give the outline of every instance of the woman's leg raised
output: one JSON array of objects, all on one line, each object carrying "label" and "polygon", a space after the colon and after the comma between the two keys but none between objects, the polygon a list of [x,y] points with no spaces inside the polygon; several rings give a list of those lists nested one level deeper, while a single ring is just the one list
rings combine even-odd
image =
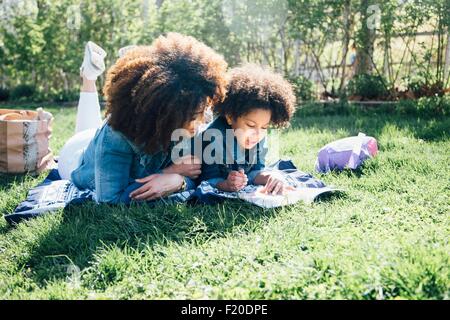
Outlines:
[{"label": "woman's leg raised", "polygon": [[80,98],[78,104],[75,133],[90,129],[96,129],[100,127],[102,123],[100,111],[100,106],[98,97],[97,88],[95,83],[97,78],[104,72],[105,68],[104,59],[106,56],[106,52],[101,47],[90,41],[86,44],[84,57],[82,65],[80,69],[80,74],[82,78],[82,86],[80,92]]},{"label": "woman's leg raised", "polygon": [[71,174],[80,164],[84,149],[87,147],[94,136],[96,131],[102,124],[97,88],[95,83],[98,76],[99,76],[105,71],[104,60],[106,53],[99,46],[89,41],[85,49],[85,54],[80,74],[82,78],[82,83],[77,111],[75,131],[75,135],[69,139],[61,150],[58,163],[58,170],[62,179],[70,179]]},{"label": "woman's leg raised", "polygon": [[95,80],[89,80],[83,75],[82,85],[78,104],[77,111],[76,123],[75,132],[78,133],[85,130],[92,129],[97,129],[101,126],[102,122],[98,95]]}]

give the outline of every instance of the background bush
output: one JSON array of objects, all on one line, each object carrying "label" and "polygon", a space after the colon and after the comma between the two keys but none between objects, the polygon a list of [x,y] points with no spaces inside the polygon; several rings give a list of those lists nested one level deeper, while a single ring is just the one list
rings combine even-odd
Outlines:
[{"label": "background bush", "polygon": [[384,78],[380,76],[376,75],[361,74],[354,77],[348,83],[346,88],[346,92],[349,97],[359,97],[364,100],[365,99],[369,100],[378,99],[383,99],[387,97],[389,93],[386,87],[386,82]]},{"label": "background bush", "polygon": [[7,101],[9,99],[10,95],[10,90],[6,88],[0,87],[0,101]]},{"label": "background bush", "polygon": [[36,90],[35,86],[27,84],[22,84],[17,86],[12,90],[11,95],[11,100],[16,101],[24,100],[28,100],[36,94]]},{"label": "background bush", "polygon": [[312,82],[312,81],[301,75],[300,76],[294,77],[290,77],[289,80],[292,85],[293,85],[298,102],[299,101],[310,101],[314,99],[314,86]]}]

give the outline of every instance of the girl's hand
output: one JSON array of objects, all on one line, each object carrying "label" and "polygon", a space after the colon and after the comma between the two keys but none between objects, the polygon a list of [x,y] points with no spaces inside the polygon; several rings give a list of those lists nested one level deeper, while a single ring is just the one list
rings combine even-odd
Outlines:
[{"label": "girl's hand", "polygon": [[268,194],[276,195],[277,194],[284,194],[288,191],[292,191],[296,189],[289,185],[281,175],[275,173],[271,173],[265,185],[262,189],[261,192]]},{"label": "girl's hand", "polygon": [[145,201],[152,200],[166,196],[179,190],[183,184],[184,179],[183,175],[171,173],[165,174],[154,174],[141,179],[137,179],[136,182],[144,184],[129,195],[134,200]]},{"label": "girl's hand", "polygon": [[201,163],[198,157],[192,155],[188,155],[178,159],[175,163],[162,170],[164,174],[165,173],[173,173],[185,176],[194,179],[198,178],[201,173]]},{"label": "girl's hand", "polygon": [[247,185],[248,181],[247,175],[246,175],[242,169],[238,171],[231,171],[228,176],[226,180],[218,184],[219,189],[226,191],[233,192],[238,191],[242,189]]}]

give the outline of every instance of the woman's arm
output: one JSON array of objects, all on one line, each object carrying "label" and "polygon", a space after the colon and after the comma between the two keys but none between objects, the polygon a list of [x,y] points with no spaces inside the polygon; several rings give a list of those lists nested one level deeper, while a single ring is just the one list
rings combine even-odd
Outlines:
[{"label": "woman's arm", "polygon": [[108,128],[99,142],[96,147],[95,154],[95,191],[97,201],[106,203],[115,204],[120,203],[128,186],[134,182],[130,176],[131,168],[134,152],[129,144],[122,135]]},{"label": "woman's arm", "polygon": [[188,186],[185,179],[189,179],[177,174],[168,174],[153,174],[141,179],[137,179],[136,182],[142,184],[139,188],[134,191],[130,193],[130,198],[134,200],[141,201],[148,201],[157,199],[163,197],[167,196],[175,192],[187,190]]}]

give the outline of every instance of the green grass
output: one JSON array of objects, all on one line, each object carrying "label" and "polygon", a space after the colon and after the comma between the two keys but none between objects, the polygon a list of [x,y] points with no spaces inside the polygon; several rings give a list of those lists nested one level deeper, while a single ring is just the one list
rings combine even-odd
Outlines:
[{"label": "green grass", "polygon": [[[170,298],[317,299],[448,299],[450,290],[449,254],[450,250],[449,188],[450,164],[449,118],[424,119],[367,112],[359,115],[297,116],[292,125],[282,136],[282,151],[284,156],[289,157],[304,171],[313,171],[317,150],[327,142],[363,131],[379,140],[380,154],[357,172],[341,172],[322,176],[323,181],[347,189],[347,194],[309,205],[300,204],[276,210],[264,210],[238,201],[228,201],[218,205],[189,207],[184,205],[149,207],[110,207],[91,204],[72,208],[29,221],[12,228],[0,219],[0,298],[89,299],[142,298],[150,299]],[[42,179],[42,175],[38,178],[19,176],[0,176],[0,208],[2,213],[10,212],[26,196],[27,190]],[[73,132],[75,109],[60,109],[50,108],[56,117],[51,147],[57,152]]]}]

